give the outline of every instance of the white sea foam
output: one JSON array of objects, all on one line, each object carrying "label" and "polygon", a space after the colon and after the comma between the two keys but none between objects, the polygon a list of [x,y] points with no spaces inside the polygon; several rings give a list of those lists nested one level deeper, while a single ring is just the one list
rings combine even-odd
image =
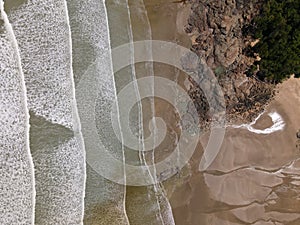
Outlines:
[{"label": "white sea foam", "polygon": [[18,8],[11,11],[8,17],[11,22],[20,48],[20,52],[27,90],[28,105],[29,109],[37,115],[41,116],[54,123],[57,123],[72,128],[73,124],[72,111],[72,100],[71,96],[72,90],[72,84],[70,81],[70,60],[69,55],[70,51],[69,46],[69,32],[66,19],[63,1],[56,0],[46,1],[39,0],[35,1],[29,1]]},{"label": "white sea foam", "polygon": [[21,66],[17,43],[14,34],[3,7],[3,1],[1,0],[0,5],[1,22],[3,24],[0,28],[0,44],[1,48],[0,55],[0,119],[0,156],[1,160],[0,175],[0,210],[1,214],[0,219],[0,224],[34,224],[35,189],[34,182],[34,172],[32,159],[29,147],[29,118],[26,99],[26,89],[24,83],[24,78]]},{"label": "white sea foam", "polygon": [[56,146],[49,146],[45,145],[44,147],[33,153],[34,162],[36,169],[35,175],[38,183],[36,187],[38,194],[36,198],[37,203],[36,210],[36,224],[82,224],[82,214],[83,210],[82,193],[82,185],[84,181],[84,177],[82,174],[83,169],[82,156],[81,152],[78,151],[79,147],[77,139],[74,137]]},{"label": "white sea foam", "polygon": [[284,129],[285,125],[285,123],[283,119],[280,114],[276,112],[272,112],[267,115],[270,117],[271,117],[273,124],[271,127],[266,128],[262,130],[254,128],[253,126],[258,120],[265,112],[264,112],[260,114],[255,120],[248,124],[236,125],[232,125],[233,128],[243,128],[247,129],[251,132],[258,134],[270,134]]},{"label": "white sea foam", "polygon": [[[11,22],[19,45],[22,67],[24,72],[25,82],[27,88],[28,108],[34,114],[35,121],[31,120],[31,127],[40,127],[39,133],[31,136],[31,149],[35,166],[37,196],[36,201],[35,224],[60,224],[62,220],[70,224],[82,224],[83,214],[83,203],[85,176],[85,162],[83,141],[80,132],[80,125],[76,108],[72,69],[70,31],[65,2],[57,0],[46,1],[37,0],[35,1],[28,1],[17,8],[11,10],[8,16]],[[61,138],[66,133],[73,137]],[[43,122],[43,128],[40,123],[45,119],[49,124]]]}]

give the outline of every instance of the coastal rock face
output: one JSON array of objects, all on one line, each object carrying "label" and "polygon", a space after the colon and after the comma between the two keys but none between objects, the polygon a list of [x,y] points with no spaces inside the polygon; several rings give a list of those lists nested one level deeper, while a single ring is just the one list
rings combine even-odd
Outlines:
[{"label": "coastal rock face", "polygon": [[192,10],[193,12],[189,19],[188,24],[186,28],[186,32],[191,35],[196,35],[197,37],[193,45],[193,49],[196,52],[207,61],[210,67],[215,68],[219,66],[228,67],[234,63],[241,61],[244,45],[242,35],[242,28],[245,24],[250,22],[251,19],[256,12],[253,5],[253,1],[249,5],[248,1],[245,5],[243,2],[234,0],[226,1],[207,0],[203,1],[195,0],[192,4]]},{"label": "coastal rock face", "polygon": [[[273,90],[274,86],[260,81],[254,77],[248,77],[247,72],[256,59],[246,55],[246,50],[254,41],[250,37],[243,34],[243,30],[250,24],[252,19],[258,14],[261,0],[246,1],[240,0],[228,0],[224,1],[212,0],[207,0],[203,1],[197,0],[191,0],[191,14],[186,25],[185,30],[192,40],[192,49],[200,58],[204,60],[213,71],[223,91],[226,104],[228,120],[234,122],[249,121],[256,117],[273,95]],[[193,84],[190,93],[196,104],[207,105],[207,101],[201,91],[198,85]],[[205,120],[209,119],[209,115],[203,111],[209,111],[202,108],[200,113]]]}]

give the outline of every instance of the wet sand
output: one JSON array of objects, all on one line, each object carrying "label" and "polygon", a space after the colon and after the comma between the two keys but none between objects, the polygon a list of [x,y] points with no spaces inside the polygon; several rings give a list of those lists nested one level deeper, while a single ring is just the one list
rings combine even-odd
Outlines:
[{"label": "wet sand", "polygon": [[[160,40],[175,43],[189,49],[191,45],[189,38],[183,31],[190,10],[189,5],[185,5],[172,2],[174,1],[154,0],[146,0],[144,1],[148,16],[151,28],[153,40]],[[155,162],[158,162],[170,154],[175,148],[177,139],[180,135],[180,130],[178,126],[179,120],[176,108],[162,99],[156,98],[154,99],[155,105],[155,115],[163,119],[167,127],[167,134],[164,140],[155,150]],[[187,80],[187,76],[184,72],[180,71],[172,66],[156,62],[154,65],[154,75],[166,78],[177,83],[179,85],[186,90],[184,82]]]},{"label": "wet sand", "polygon": [[271,117],[266,113],[264,113],[257,121],[252,127],[256,129],[258,129],[262,130],[272,126],[273,123]]},{"label": "wet sand", "polygon": [[[203,153],[200,146],[191,161],[192,167],[192,174],[184,184],[177,188],[171,198],[176,224],[184,225],[233,224],[299,224],[300,218],[300,191],[299,187],[300,169],[299,150],[295,148],[296,138],[296,132],[300,126],[299,108],[300,100],[300,80],[291,78],[279,86],[279,93],[266,109],[266,113],[277,112],[281,115],[286,124],[284,130],[265,135],[252,133],[245,129],[227,128],[223,145],[217,157],[208,170],[203,173],[198,172],[199,159]],[[263,115],[255,124],[256,128],[264,128],[268,125],[272,125],[267,117]]]}]

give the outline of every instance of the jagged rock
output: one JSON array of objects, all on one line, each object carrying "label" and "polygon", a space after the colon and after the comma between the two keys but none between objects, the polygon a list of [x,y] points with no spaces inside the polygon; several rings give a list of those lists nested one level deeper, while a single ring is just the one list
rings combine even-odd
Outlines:
[{"label": "jagged rock", "polygon": [[[223,92],[226,105],[227,115],[228,120],[233,121],[241,120],[247,122],[255,117],[263,110],[263,106],[268,102],[273,95],[273,85],[261,82],[254,78],[246,76],[246,70],[254,63],[255,58],[247,56],[243,50],[254,41],[248,37],[243,35],[242,28],[248,25],[254,16],[258,14],[259,10],[259,3],[263,0],[253,0],[250,5],[247,0],[227,0],[223,1],[215,0],[192,0],[191,5],[192,13],[189,18],[187,28],[187,33],[193,33],[198,35],[193,40],[192,50],[201,58],[205,61],[210,68],[214,71]],[[194,101],[203,126],[207,125],[206,121],[209,117],[208,111],[210,106],[207,105],[207,101],[197,82],[190,88],[189,93]],[[204,80],[200,81],[204,87],[209,88],[209,84]]]}]

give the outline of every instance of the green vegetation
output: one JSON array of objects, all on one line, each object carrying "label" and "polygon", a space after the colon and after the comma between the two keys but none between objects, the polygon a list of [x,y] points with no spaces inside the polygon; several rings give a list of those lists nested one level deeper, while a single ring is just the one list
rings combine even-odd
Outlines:
[{"label": "green vegetation", "polygon": [[214,71],[215,75],[219,76],[225,73],[225,68],[221,66],[217,67]]},{"label": "green vegetation", "polygon": [[260,16],[254,19],[253,24],[254,25],[253,36],[260,39],[260,42],[253,47],[252,51],[258,53],[262,60],[256,63],[259,65],[259,71],[256,75],[261,79],[277,83],[294,73],[296,77],[300,77],[300,4],[300,0],[265,0],[262,7]]}]

